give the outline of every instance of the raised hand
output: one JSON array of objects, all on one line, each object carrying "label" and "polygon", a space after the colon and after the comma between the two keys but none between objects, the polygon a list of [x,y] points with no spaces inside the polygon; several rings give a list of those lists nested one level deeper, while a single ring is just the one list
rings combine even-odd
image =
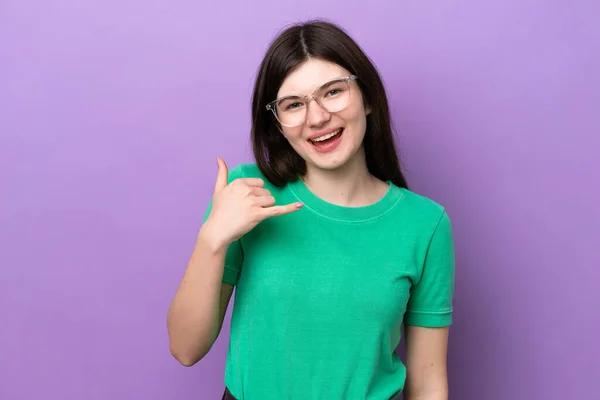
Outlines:
[{"label": "raised hand", "polygon": [[291,213],[296,211],[302,207],[302,203],[293,203],[285,205],[276,206],[274,198],[268,190],[264,188],[264,181],[259,178],[238,178],[228,184],[228,169],[225,161],[218,157],[218,172],[214,189],[211,212],[204,225],[209,227],[212,237],[223,245],[227,245],[238,239],[251,230],[262,221],[268,218]]}]

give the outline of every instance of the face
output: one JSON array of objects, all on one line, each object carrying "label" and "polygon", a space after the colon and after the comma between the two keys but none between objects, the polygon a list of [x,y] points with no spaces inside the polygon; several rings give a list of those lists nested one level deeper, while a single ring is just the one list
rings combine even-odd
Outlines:
[{"label": "face", "polygon": [[[363,140],[366,129],[366,117],[370,111],[366,107],[359,87],[354,80],[349,80],[347,85],[337,83],[329,86],[322,85],[341,77],[350,76],[350,72],[334,63],[317,59],[311,59],[302,64],[285,78],[277,95],[278,99],[292,96],[300,101],[286,100],[278,105],[280,111],[285,112],[293,119],[295,114],[306,115],[304,122],[297,126],[281,126],[282,133],[296,152],[306,161],[308,170],[314,169],[327,170],[337,169],[360,157],[364,158]],[[320,88],[314,96],[318,101],[300,98],[311,93]],[[346,106],[340,110],[340,96],[348,96],[341,103]],[[349,91],[344,94],[344,89]]]}]

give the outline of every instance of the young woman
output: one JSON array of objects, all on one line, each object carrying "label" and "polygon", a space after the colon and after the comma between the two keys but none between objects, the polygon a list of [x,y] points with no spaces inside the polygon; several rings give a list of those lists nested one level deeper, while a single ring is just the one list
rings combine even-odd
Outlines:
[{"label": "young woman", "polygon": [[[171,354],[185,366],[193,365],[207,353],[218,336],[234,285],[236,289],[225,378],[225,399],[256,400],[360,399],[389,400],[404,392],[404,399],[437,400],[448,399],[446,360],[454,287],[454,253],[450,220],[442,206],[408,189],[396,154],[386,93],[375,67],[355,42],[340,28],[327,22],[313,21],[288,28],[273,41],[259,69],[252,101],[252,135],[255,163],[239,165],[229,171],[220,157],[214,193],[191,258],[168,315]],[[407,348],[405,364],[396,354],[403,326]]]}]

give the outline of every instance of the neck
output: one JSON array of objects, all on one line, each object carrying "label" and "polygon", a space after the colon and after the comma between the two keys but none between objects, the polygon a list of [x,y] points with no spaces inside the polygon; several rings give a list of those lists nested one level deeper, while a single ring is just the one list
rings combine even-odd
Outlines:
[{"label": "neck", "polygon": [[303,179],[306,186],[318,197],[330,203],[342,206],[355,207],[363,206],[371,204],[380,199],[386,192],[388,185],[371,175],[367,167],[364,152],[358,154],[341,167],[333,170],[323,170],[307,164],[307,172]]}]

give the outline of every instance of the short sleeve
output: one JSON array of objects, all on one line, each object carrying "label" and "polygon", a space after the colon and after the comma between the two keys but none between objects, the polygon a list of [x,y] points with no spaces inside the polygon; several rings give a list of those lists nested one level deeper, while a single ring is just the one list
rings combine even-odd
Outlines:
[{"label": "short sleeve", "polygon": [[[225,261],[222,282],[232,285],[236,285],[243,263],[243,255],[242,246],[240,240],[238,240],[230,244],[227,251]],[[228,182],[230,183],[234,180],[238,178],[244,177],[242,165],[240,165],[229,170]],[[203,224],[210,214],[212,207],[212,198],[207,207],[203,220]]]},{"label": "short sleeve", "polygon": [[451,222],[445,210],[439,219],[429,242],[420,279],[416,284],[412,287],[405,317],[405,324],[414,326],[431,327],[443,327],[451,325],[452,320],[455,270],[455,257]]}]

